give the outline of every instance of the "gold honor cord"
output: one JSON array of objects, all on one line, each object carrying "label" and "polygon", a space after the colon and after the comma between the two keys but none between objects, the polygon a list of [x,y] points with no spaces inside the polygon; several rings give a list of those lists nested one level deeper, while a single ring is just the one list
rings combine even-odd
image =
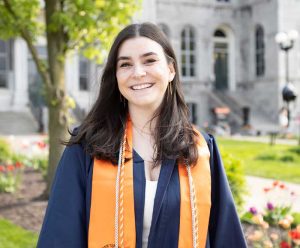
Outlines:
[{"label": "gold honor cord", "polygon": [[[123,236],[124,238],[124,213],[123,198],[124,194],[123,190],[124,182],[124,168],[125,158],[126,134],[126,126],[125,128],[124,137],[121,143],[119,151],[118,167],[116,181],[116,194],[115,217],[115,247],[118,248],[119,242],[119,233],[120,235],[120,248],[124,247]],[[193,248],[198,248],[198,221],[197,217],[196,196],[193,181],[192,175],[191,168],[187,161],[185,161],[185,165],[187,170],[188,176],[190,196],[190,200],[192,219],[192,230]],[[120,224],[119,222],[120,219]]]}]

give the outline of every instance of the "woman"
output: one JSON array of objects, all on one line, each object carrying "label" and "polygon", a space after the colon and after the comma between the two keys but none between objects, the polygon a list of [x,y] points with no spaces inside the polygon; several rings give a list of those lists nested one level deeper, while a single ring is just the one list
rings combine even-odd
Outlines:
[{"label": "woman", "polygon": [[113,44],[103,73],[99,97],[81,126],[72,135],[58,167],[39,240],[38,247],[199,247],[220,247],[241,248],[246,247],[238,218],[216,144],[212,136],[204,136],[194,129],[189,121],[188,109],[184,101],[175,54],[166,37],[155,25],[148,23],[130,25],[120,32]]}]

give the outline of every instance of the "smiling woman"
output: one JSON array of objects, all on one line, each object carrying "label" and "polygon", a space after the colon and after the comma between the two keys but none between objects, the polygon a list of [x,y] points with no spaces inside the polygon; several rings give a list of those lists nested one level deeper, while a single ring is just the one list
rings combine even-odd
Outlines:
[{"label": "smiling woman", "polygon": [[40,248],[61,247],[131,247],[147,247],[151,248],[160,247],[205,247],[244,248],[246,245],[216,143],[211,135],[199,133],[190,123],[188,108],[185,102],[178,73],[177,61],[173,49],[164,34],[156,25],[149,23],[129,25],[118,34],[112,46],[103,72],[98,99],[80,127],[74,130],[59,164],[38,244]]},{"label": "smiling woman", "polygon": [[161,46],[157,42],[145,37],[138,37],[127,40],[120,46],[118,55],[117,72],[116,77],[117,75],[118,86],[121,93],[126,99],[128,102],[129,111],[135,111],[131,108],[142,108],[147,112],[152,111],[148,115],[153,115],[154,111],[156,111],[162,102],[169,83],[171,83],[175,75],[175,70],[172,62],[168,61]]}]

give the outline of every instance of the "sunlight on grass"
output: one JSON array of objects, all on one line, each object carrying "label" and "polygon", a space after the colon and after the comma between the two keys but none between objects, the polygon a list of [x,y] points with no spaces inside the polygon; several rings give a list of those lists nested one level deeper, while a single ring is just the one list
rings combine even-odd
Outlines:
[{"label": "sunlight on grass", "polygon": [[238,141],[234,140],[226,139],[219,137],[218,142],[221,152],[223,151],[231,154],[238,159],[242,160],[245,172],[248,175],[270,178],[296,183],[300,183],[300,148],[296,146],[286,145],[280,145],[280,144],[271,146],[266,143],[255,142],[245,141]]},{"label": "sunlight on grass", "polygon": [[38,235],[35,233],[25,230],[22,228],[13,224],[10,222],[4,219],[0,219],[0,247],[3,248],[32,248],[36,247],[37,239]]}]

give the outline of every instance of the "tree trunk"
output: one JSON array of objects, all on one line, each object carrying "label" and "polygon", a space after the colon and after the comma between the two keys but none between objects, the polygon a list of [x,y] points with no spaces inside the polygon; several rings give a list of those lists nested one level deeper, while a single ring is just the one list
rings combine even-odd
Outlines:
[{"label": "tree trunk", "polygon": [[61,123],[60,119],[60,113],[61,111],[59,107],[55,106],[49,106],[49,158],[47,176],[47,188],[45,193],[48,198],[51,188],[56,169],[63,151],[64,147],[60,142],[62,140],[66,140],[67,136],[66,137],[67,131],[67,127],[65,123]]},{"label": "tree trunk", "polygon": [[48,197],[50,192],[53,180],[58,163],[63,151],[63,147],[60,143],[61,140],[66,140],[67,134],[67,124],[68,126],[67,114],[68,108],[66,108],[64,100],[66,95],[64,67],[65,68],[64,51],[63,28],[51,29],[51,26],[53,15],[62,11],[62,2],[57,0],[46,0],[45,9],[46,13],[45,17],[46,21],[46,25],[47,45],[48,55],[49,73],[51,84],[47,89],[47,103],[49,110],[49,157],[47,179],[47,188],[45,192],[45,196]]}]

